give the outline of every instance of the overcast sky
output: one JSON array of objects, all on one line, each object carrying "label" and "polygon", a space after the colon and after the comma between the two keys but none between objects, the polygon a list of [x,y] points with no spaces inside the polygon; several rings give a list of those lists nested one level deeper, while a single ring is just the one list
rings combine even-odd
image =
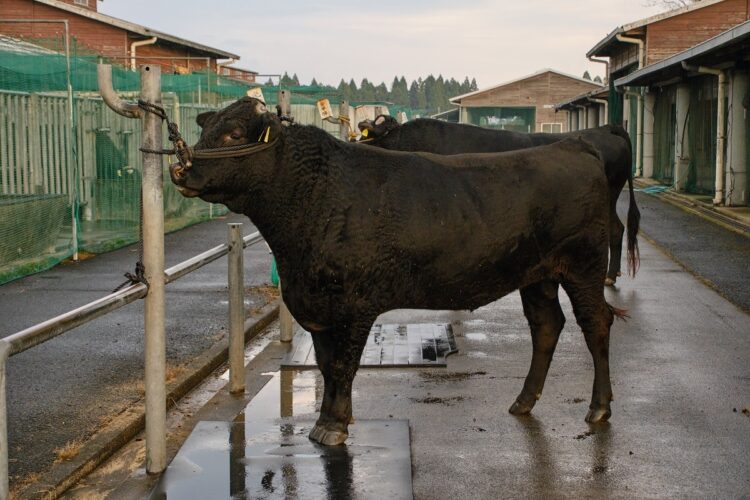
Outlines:
[{"label": "overcast sky", "polygon": [[177,36],[240,55],[242,59],[236,65],[266,74],[296,73],[304,85],[314,77],[320,82],[337,85],[341,78],[354,78],[358,85],[364,76],[376,84],[384,80],[389,87],[395,74],[410,80],[433,73],[462,80],[464,76],[475,77],[481,89],[549,67],[580,77],[586,69],[594,76],[603,74],[603,65],[587,61],[584,53],[616,27],[658,13],[660,8],[643,6],[643,0],[367,0],[344,1],[340,0],[265,0],[105,0],[98,5],[101,12]]}]

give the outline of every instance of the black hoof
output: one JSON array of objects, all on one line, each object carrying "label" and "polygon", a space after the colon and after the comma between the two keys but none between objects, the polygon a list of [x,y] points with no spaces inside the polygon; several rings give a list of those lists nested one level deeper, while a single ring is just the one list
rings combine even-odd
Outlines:
[{"label": "black hoof", "polygon": [[310,439],[323,445],[332,446],[342,445],[348,437],[348,432],[337,429],[331,424],[327,425],[316,423],[315,425],[309,434],[309,439]]},{"label": "black hoof", "polygon": [[533,409],[534,403],[526,403],[516,400],[511,406],[508,411],[512,414],[518,416],[524,415],[528,415],[531,411]]},{"label": "black hoof", "polygon": [[597,423],[606,422],[611,416],[611,411],[608,405],[607,407],[594,408],[590,409],[585,419],[586,422],[591,423]]}]

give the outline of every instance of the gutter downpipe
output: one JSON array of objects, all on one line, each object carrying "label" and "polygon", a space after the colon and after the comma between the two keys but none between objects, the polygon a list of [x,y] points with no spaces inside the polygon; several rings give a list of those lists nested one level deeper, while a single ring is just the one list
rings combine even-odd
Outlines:
[{"label": "gutter downpipe", "polygon": [[[643,160],[642,156],[643,142],[643,97],[640,91],[636,94],[637,100],[637,109],[636,154],[636,177],[641,177],[643,172]],[[638,69],[645,67],[645,42],[637,38],[628,37],[618,34],[616,36],[617,40],[625,43],[629,43],[638,45]]]},{"label": "gutter downpipe", "polygon": [[575,104],[574,106],[578,109],[579,117],[579,130],[589,129],[588,120],[587,106]]},{"label": "gutter downpipe", "polygon": [[221,68],[225,67],[229,65],[233,64],[239,60],[231,57],[228,61],[223,62],[219,63],[217,61],[216,67],[217,65],[216,73],[217,75],[221,75]]},{"label": "gutter downpipe", "polygon": [[600,63],[605,65],[605,74],[603,83],[608,85],[609,77],[609,61],[603,59],[599,59],[592,56],[588,56],[587,59],[592,62],[596,63]]},{"label": "gutter downpipe", "polygon": [[725,156],[724,151],[726,136],[724,126],[726,111],[725,103],[727,82],[727,75],[726,71],[702,66],[693,66],[682,60],[682,67],[687,71],[692,71],[697,73],[714,75],[718,77],[717,108],[717,134],[716,138],[717,144],[715,171],[715,195],[712,204],[716,206],[724,204],[724,194],[725,174],[724,170]]},{"label": "gutter downpipe", "polygon": [[130,49],[131,65],[131,70],[135,71],[137,69],[136,64],[136,48],[147,45],[151,45],[155,43],[159,39],[156,37],[152,37],[152,38],[131,43]]},{"label": "gutter downpipe", "polygon": [[604,99],[594,98],[588,98],[589,101],[593,103],[602,104],[604,107],[604,115],[607,122],[608,122],[608,100]]}]

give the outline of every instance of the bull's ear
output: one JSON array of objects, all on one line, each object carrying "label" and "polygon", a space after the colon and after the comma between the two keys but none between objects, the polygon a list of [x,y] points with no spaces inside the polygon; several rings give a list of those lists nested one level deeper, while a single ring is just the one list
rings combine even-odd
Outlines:
[{"label": "bull's ear", "polygon": [[198,125],[202,128],[203,128],[208,119],[216,113],[215,111],[211,111],[207,112],[201,113],[196,117],[196,121]]}]

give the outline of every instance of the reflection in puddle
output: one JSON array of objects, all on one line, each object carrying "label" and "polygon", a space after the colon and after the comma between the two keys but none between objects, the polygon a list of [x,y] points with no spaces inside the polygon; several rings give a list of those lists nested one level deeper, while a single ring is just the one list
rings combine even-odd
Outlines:
[{"label": "reflection in puddle", "polygon": [[350,426],[350,437],[345,446],[325,447],[306,438],[317,416],[316,403],[322,395],[322,383],[318,372],[284,370],[276,373],[233,422],[199,422],[165,473],[151,497],[176,499],[217,498],[384,498],[392,499],[412,498],[410,445],[408,422],[399,420],[361,420]]}]

